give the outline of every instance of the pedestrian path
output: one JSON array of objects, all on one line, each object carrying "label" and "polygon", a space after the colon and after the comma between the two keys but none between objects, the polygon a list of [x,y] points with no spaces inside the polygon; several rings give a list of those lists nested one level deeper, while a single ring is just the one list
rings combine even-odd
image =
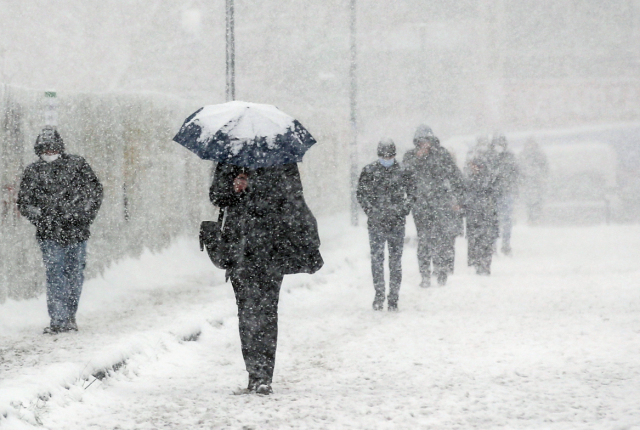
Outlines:
[{"label": "pedestrian path", "polygon": [[[456,273],[445,288],[420,289],[414,244],[410,239],[404,255],[405,275],[397,313],[371,311],[372,290],[365,228],[351,229],[343,219],[330,219],[332,229],[326,231],[327,219],[320,223],[326,265],[316,276],[286,276],[281,295],[279,343],[273,396],[233,395],[231,391],[246,384],[231,288],[204,261],[192,262],[190,279],[167,279],[164,285],[134,289],[136,299],[121,300],[125,305],[119,314],[114,303],[100,318],[80,306],[88,325],[86,331],[57,340],[64,348],[52,348],[33,328],[31,336],[50,363],[33,363],[35,352],[27,352],[21,366],[7,366],[15,381],[29,372],[34,376],[52,366],[75,366],[101,350],[107,356],[122,345],[119,333],[136,346],[124,365],[100,381],[78,381],[25,408],[21,420],[16,413],[0,421],[0,429],[29,428],[69,429],[330,428],[394,429],[403,428],[537,428],[564,429],[587,428],[635,428],[640,425],[640,365],[637,359],[640,349],[640,266],[640,228],[634,226],[557,229],[517,227],[513,234],[514,258],[496,257],[492,277],[478,277],[464,265],[464,242],[459,241]],[[186,253],[186,245],[162,253],[163,266],[180,259],[174,253]],[[185,341],[189,332],[200,332],[196,341]],[[105,324],[108,316],[119,316],[121,321]]]}]

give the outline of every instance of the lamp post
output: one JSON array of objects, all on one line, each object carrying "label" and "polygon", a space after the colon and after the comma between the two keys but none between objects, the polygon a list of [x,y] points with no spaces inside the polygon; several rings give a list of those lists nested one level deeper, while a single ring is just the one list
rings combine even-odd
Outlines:
[{"label": "lamp post", "polygon": [[226,0],[226,100],[229,101],[235,100],[235,48],[234,25],[234,0]]},{"label": "lamp post", "polygon": [[357,61],[356,38],[356,0],[350,0],[350,67],[349,71],[350,83],[350,119],[351,131],[350,154],[350,160],[351,164],[350,169],[351,221],[353,226],[358,226],[358,205],[356,193],[358,177],[358,151],[357,140],[358,136],[357,123]]}]

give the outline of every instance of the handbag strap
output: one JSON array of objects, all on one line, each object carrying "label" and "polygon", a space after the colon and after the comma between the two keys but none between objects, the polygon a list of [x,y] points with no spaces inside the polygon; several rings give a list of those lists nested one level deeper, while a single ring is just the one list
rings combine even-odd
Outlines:
[{"label": "handbag strap", "polygon": [[225,206],[224,208],[220,208],[218,222],[220,225],[220,230],[223,231],[225,226],[226,221],[227,209]]}]

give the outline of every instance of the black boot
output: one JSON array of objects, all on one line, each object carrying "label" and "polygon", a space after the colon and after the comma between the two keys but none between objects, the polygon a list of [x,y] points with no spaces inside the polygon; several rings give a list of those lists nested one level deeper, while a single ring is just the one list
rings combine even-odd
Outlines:
[{"label": "black boot", "polygon": [[271,384],[260,384],[256,389],[256,394],[264,395],[268,395],[273,394],[273,390],[272,389]]},{"label": "black boot", "polygon": [[384,294],[382,294],[376,293],[372,306],[374,311],[378,311],[383,310],[383,306],[384,304],[385,298]]},{"label": "black boot", "polygon": [[448,275],[446,270],[443,270],[439,272],[437,276],[437,281],[439,286],[443,286],[446,285]]}]

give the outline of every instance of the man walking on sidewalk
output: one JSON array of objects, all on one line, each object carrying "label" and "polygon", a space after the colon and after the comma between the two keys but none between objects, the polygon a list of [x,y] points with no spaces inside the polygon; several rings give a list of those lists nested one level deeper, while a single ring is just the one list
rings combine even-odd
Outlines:
[{"label": "man walking on sidewalk", "polygon": [[54,128],[45,128],[37,138],[34,149],[40,160],[27,166],[22,177],[18,199],[18,206],[20,213],[36,226],[36,236],[42,252],[46,273],[48,311],[51,319],[50,326],[45,328],[44,334],[56,334],[60,332],[77,331],[76,314],[83,283],[86,254],[86,243],[90,235],[89,228],[96,216],[102,202],[103,188],[90,166],[81,156],[65,154],[63,140]]},{"label": "man walking on sidewalk", "polygon": [[408,192],[418,236],[418,254],[419,268],[422,278],[421,287],[429,288],[433,264],[433,272],[436,276],[439,285],[445,285],[450,271],[454,263],[454,241],[459,232],[459,213],[464,194],[463,178],[450,153],[444,148],[428,126],[420,125],[415,132],[413,141],[415,148],[405,154],[403,164],[409,178]]},{"label": "man walking on sidewalk", "polygon": [[395,159],[396,149],[394,142],[390,139],[385,139],[378,144],[377,155],[381,158],[363,168],[357,190],[357,199],[368,217],[368,228],[371,251],[371,266],[375,291],[373,310],[382,310],[385,299],[384,260],[384,254],[385,242],[388,246],[390,279],[389,284],[388,311],[396,311],[402,275],[401,261],[403,249],[405,232],[405,219],[410,211],[406,197],[407,187],[406,177],[399,164]]}]

